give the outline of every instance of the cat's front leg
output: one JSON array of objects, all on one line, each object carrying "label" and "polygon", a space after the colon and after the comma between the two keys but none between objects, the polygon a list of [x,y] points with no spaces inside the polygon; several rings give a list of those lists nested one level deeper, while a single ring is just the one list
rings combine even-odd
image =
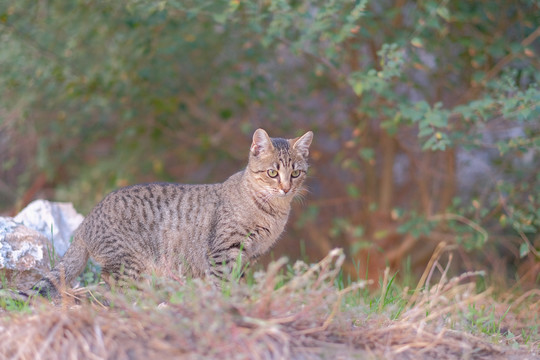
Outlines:
[{"label": "cat's front leg", "polygon": [[209,272],[211,279],[216,285],[220,285],[224,281],[228,281],[241,278],[244,274],[246,268],[249,263],[249,259],[246,250],[244,241],[239,240],[229,240],[229,241],[218,246],[208,252]]}]

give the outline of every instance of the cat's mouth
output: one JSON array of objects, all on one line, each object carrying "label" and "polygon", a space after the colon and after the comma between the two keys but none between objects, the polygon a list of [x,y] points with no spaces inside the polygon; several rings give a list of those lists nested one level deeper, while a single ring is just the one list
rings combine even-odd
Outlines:
[{"label": "cat's mouth", "polygon": [[294,196],[295,194],[295,192],[291,189],[288,191],[282,190],[284,189],[280,189],[275,192],[277,196],[281,197],[285,197]]},{"label": "cat's mouth", "polygon": [[272,188],[267,188],[264,192],[266,195],[266,197],[269,201],[273,198],[285,199],[286,198],[293,197],[296,195],[296,191],[293,189],[286,191],[282,189]]}]

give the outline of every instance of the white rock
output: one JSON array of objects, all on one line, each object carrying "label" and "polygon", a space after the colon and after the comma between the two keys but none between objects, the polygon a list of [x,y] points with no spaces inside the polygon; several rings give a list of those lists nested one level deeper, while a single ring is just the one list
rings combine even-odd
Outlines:
[{"label": "white rock", "polygon": [[[52,245],[48,239],[42,234],[16,222],[12,218],[0,217],[0,276],[7,281],[8,285],[17,287],[19,289],[28,289],[50,270],[50,265],[53,261],[52,256]],[[5,284],[0,283],[0,287]]]},{"label": "white rock", "polygon": [[76,211],[71,203],[50,202],[45,200],[36,200],[31,203],[18,214],[14,218],[15,221],[39,232],[47,237],[54,245],[55,250],[58,255],[63,256],[70,244],[71,238],[73,233],[83,220],[85,218]]}]

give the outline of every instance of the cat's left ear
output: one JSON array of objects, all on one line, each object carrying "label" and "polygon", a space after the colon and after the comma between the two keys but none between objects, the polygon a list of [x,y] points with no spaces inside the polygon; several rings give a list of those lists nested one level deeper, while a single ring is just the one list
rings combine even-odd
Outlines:
[{"label": "cat's left ear", "polygon": [[306,158],[308,157],[309,153],[309,147],[312,141],[313,137],[313,133],[312,131],[308,131],[307,133],[302,136],[298,138],[293,140],[293,149],[296,149],[300,154]]}]

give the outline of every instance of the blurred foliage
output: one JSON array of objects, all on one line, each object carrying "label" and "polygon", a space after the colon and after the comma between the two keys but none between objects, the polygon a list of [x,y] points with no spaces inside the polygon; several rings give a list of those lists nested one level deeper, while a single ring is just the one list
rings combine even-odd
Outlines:
[{"label": "blurred foliage", "polygon": [[219,182],[245,164],[251,133],[260,125],[276,136],[295,136],[311,128],[315,134],[308,206],[297,208],[289,232],[275,252],[289,252],[305,239],[309,255],[319,257],[335,246],[345,247],[361,267],[350,265],[351,272],[377,274],[387,263],[397,268],[409,257],[422,268],[439,241],[457,244],[464,268],[480,260],[502,274],[511,270],[534,282],[539,282],[540,218],[540,116],[539,5],[537,1],[428,1],[307,1],[303,0],[219,1],[76,0],[58,1],[0,0],[0,69],[0,151],[1,169],[0,198],[3,209],[17,208],[38,195],[72,202],[85,213],[107,192],[119,186],[146,181]]}]

